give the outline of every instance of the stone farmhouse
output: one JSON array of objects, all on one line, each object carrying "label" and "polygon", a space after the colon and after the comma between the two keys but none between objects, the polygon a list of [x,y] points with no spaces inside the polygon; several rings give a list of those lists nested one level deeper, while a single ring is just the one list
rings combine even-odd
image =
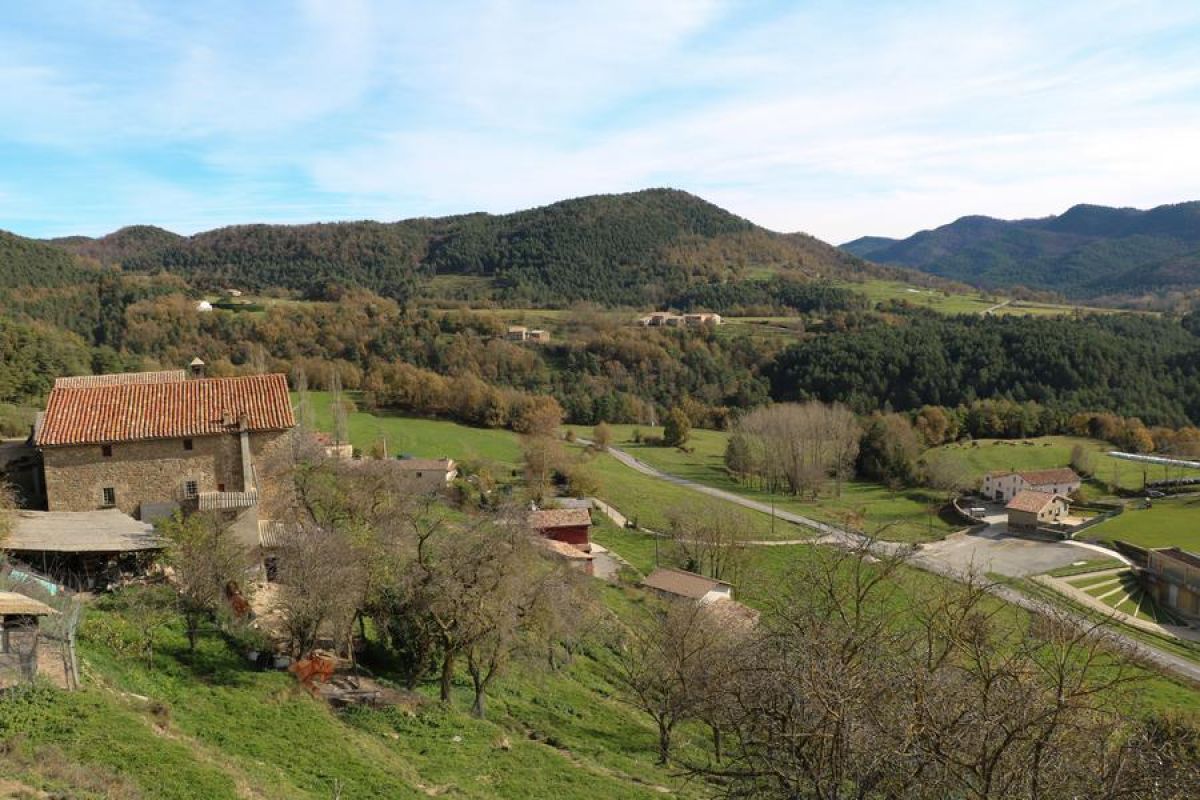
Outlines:
[{"label": "stone farmhouse", "polygon": [[1022,491],[1031,491],[1068,496],[1080,489],[1082,480],[1071,468],[1058,468],[1053,469],[1026,471],[1005,471],[991,472],[984,476],[982,484],[982,492],[988,499],[1007,504]]},{"label": "stone farmhouse", "polygon": [[50,393],[47,407],[35,426],[33,439],[42,456],[47,509],[51,512],[89,512],[110,508],[149,523],[177,510],[222,512],[249,543],[259,544],[259,523],[279,518],[294,504],[291,477],[295,420],[284,374],[205,378],[202,365],[195,365],[190,374],[180,371],[125,374],[59,379]]},{"label": "stone farmhouse", "polygon": [[1030,490],[1021,490],[1006,506],[1009,529],[1032,531],[1041,527],[1063,523],[1069,516],[1069,501],[1064,495]]},{"label": "stone farmhouse", "polygon": [[454,460],[449,458],[430,459],[426,458],[400,457],[388,463],[399,479],[401,484],[407,491],[417,494],[426,494],[444,491],[458,475],[457,466]]}]

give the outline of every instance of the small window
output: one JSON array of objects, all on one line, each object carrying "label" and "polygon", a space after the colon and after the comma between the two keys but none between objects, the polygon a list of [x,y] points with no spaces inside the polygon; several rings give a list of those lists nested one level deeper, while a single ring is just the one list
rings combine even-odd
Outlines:
[{"label": "small window", "polygon": [[102,490],[102,504],[106,507],[112,507],[116,505],[115,487],[104,487]]},{"label": "small window", "polygon": [[421,471],[417,471],[416,474],[416,478],[421,478],[423,474]]},{"label": "small window", "polygon": [[226,491],[224,483],[218,483],[217,487],[217,491],[222,493]]},{"label": "small window", "polygon": [[185,497],[189,499],[195,499],[198,495],[198,481],[190,480],[185,482]]},{"label": "small window", "polygon": [[186,451],[192,451],[194,448],[194,443],[192,439],[188,438],[183,440],[183,449]]},{"label": "small window", "polygon": [[112,445],[106,444],[101,446],[102,457],[108,458],[113,456],[113,449]]}]

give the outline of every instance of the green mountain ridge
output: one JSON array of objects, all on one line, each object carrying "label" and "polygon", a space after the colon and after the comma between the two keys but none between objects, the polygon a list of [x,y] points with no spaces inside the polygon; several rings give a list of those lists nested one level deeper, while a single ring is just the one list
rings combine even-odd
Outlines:
[{"label": "green mountain ridge", "polygon": [[480,213],[438,218],[413,218],[390,223],[369,221],[291,225],[236,225],[184,237],[152,226],[127,227],[101,238],[71,237],[38,244],[134,272],[175,272],[203,287],[257,290],[280,286],[313,297],[324,297],[339,288],[363,287],[399,299],[442,276],[463,276],[487,285],[490,296],[503,302],[543,304],[589,301],[610,305],[668,302],[693,287],[782,274],[804,280],[892,274],[808,235],[771,232],[687,192],[669,189],[650,189],[626,194],[588,196],[503,215]]},{"label": "green mountain ridge", "polygon": [[982,216],[965,216],[949,224],[902,239],[868,236],[841,245],[843,251],[883,264],[901,266],[990,289],[1018,286],[1061,292],[1068,297],[1092,298],[1200,288],[1200,202],[1193,201],[1144,210],[1080,204],[1057,216],[1009,221]]}]

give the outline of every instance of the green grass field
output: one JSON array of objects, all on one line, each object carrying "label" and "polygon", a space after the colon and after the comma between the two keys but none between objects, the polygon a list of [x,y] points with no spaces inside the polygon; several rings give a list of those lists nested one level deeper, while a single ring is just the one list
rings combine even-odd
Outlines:
[{"label": "green grass field", "polygon": [[1200,471],[1140,464],[1110,457],[1107,453],[1115,448],[1110,444],[1089,438],[1068,436],[1044,436],[1020,440],[980,439],[964,443],[953,443],[934,449],[929,453],[945,453],[962,463],[965,471],[976,482],[986,473],[995,470],[1028,470],[1070,466],[1072,448],[1079,444],[1094,453],[1094,476],[1098,481],[1133,490],[1141,489],[1144,481],[1173,477],[1200,477]]},{"label": "green grass field", "polygon": [[[832,481],[818,501],[806,501],[780,494],[773,495],[754,486],[735,482],[724,469],[723,456],[729,433],[694,429],[686,446],[692,451],[634,443],[633,436],[635,428],[645,437],[661,436],[661,428],[627,425],[612,425],[613,445],[663,472],[729,491],[767,504],[774,502],[778,509],[793,512],[826,522],[848,524],[874,532],[879,530],[884,538],[896,541],[925,541],[942,537],[958,526],[930,513],[930,508],[940,504],[920,490],[892,491],[879,484],[866,481],[851,481],[842,485],[840,497],[836,495]],[[579,426],[569,426],[578,436],[589,437],[593,428]],[[804,531],[794,526],[785,526],[792,532],[781,538],[788,538]],[[614,462],[615,466],[641,479],[634,471]],[[613,467],[605,465],[605,474],[614,473]],[[689,490],[671,486],[676,493]]]},{"label": "green grass field", "polygon": [[1128,502],[1125,512],[1085,531],[1086,538],[1107,541],[1123,541],[1146,548],[1155,548],[1175,546],[1194,552],[1200,552],[1200,497],[1190,496],[1153,500],[1151,508],[1143,508],[1141,501]]},{"label": "green grass field", "polygon": [[[514,470],[522,459],[515,434],[506,430],[476,428],[449,421],[356,411],[348,416],[349,440],[354,446],[365,452],[377,441],[385,441],[389,455],[409,454],[419,457],[450,457],[460,461],[486,460]],[[328,432],[333,431],[333,417],[330,409],[331,397],[328,392],[308,392],[316,428]],[[293,404],[298,400],[293,392]]]}]

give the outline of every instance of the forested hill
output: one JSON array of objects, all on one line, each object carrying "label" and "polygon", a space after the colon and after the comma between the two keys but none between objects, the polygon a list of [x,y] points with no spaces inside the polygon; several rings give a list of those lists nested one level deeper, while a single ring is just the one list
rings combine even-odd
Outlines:
[{"label": "forested hill", "polygon": [[0,297],[4,290],[17,287],[56,287],[78,282],[95,273],[81,261],[53,246],[0,231]]},{"label": "forested hill", "polygon": [[1075,298],[1130,295],[1200,287],[1200,202],[1190,202],[1144,210],[1078,204],[1059,216],[1010,221],[978,216],[964,217],[952,223],[899,240],[868,236],[842,245],[844,251],[880,263],[900,265],[987,288],[1021,286],[1056,291]]},{"label": "forested hill", "polygon": [[399,298],[440,278],[441,284],[478,287],[502,301],[541,304],[589,300],[609,305],[669,302],[696,287],[782,273],[802,280],[882,273],[880,269],[810,236],[770,232],[697,197],[678,190],[654,189],[625,194],[584,197],[505,215],[474,214],[442,218],[420,218],[391,223],[365,222],[301,225],[249,225],[229,227],[185,237],[145,226],[124,229],[101,239],[77,237],[50,242],[61,249],[133,271],[170,271],[210,288],[228,286],[252,290],[281,287],[322,298],[348,287],[361,287]]}]

